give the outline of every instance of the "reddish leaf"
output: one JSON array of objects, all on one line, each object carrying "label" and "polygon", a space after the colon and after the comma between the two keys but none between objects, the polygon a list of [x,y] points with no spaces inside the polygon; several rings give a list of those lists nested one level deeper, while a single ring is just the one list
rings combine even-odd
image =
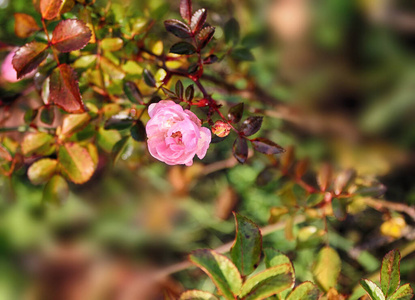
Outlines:
[{"label": "reddish leaf", "polygon": [[191,23],[190,26],[193,33],[196,33],[200,31],[206,21],[207,15],[207,13],[205,9],[198,9],[193,15],[191,19]]},{"label": "reddish leaf", "polygon": [[332,178],[332,169],[330,165],[328,164],[324,164],[319,171],[317,175],[317,182],[319,186],[322,191],[326,191],[326,190],[330,183]]},{"label": "reddish leaf", "polygon": [[285,152],[285,151],[282,147],[275,143],[265,138],[256,138],[252,140],[251,141],[254,148],[254,149],[262,153],[269,155],[273,154],[277,154]]},{"label": "reddish leaf", "polygon": [[192,36],[192,34],[189,27],[184,23],[174,19],[172,19],[164,21],[164,23],[166,30],[170,32],[176,36],[180,38],[188,38]]},{"label": "reddish leaf", "polygon": [[79,89],[78,82],[76,75],[74,71],[68,64],[63,64],[56,68],[53,72],[50,78],[50,88],[49,103],[53,103],[60,107],[64,110],[71,113],[80,113],[85,111],[84,105],[82,101]]},{"label": "reddish leaf", "polygon": [[261,127],[263,119],[263,117],[257,116],[253,116],[248,118],[242,123],[242,125],[240,129],[243,134],[247,136],[249,136],[254,134],[257,132],[258,132]]},{"label": "reddish leaf", "polygon": [[235,141],[233,145],[233,153],[234,157],[238,160],[238,162],[243,164],[247,159],[248,155],[248,145],[246,139],[239,137],[235,140]]},{"label": "reddish leaf", "polygon": [[185,42],[182,41],[175,44],[171,47],[169,52],[172,53],[184,55],[190,55],[196,52],[196,49],[192,44]]},{"label": "reddish leaf", "polygon": [[14,14],[15,20],[15,26],[14,28],[16,36],[20,38],[26,38],[30,36],[33,33],[39,30],[40,29],[38,25],[32,16],[22,13],[16,13]]},{"label": "reddish leaf", "polygon": [[[214,63],[218,61],[218,57],[217,56],[212,54],[213,55],[210,55],[203,60],[203,64],[210,64]],[[203,33],[203,30],[202,31]]]},{"label": "reddish leaf", "polygon": [[12,60],[12,64],[17,73],[17,77],[18,79],[29,73],[38,67],[38,66],[47,56],[47,52],[45,51],[49,45],[33,41],[18,49]]},{"label": "reddish leaf", "polygon": [[86,24],[82,21],[74,19],[69,19],[60,22],[56,27],[53,32],[52,43],[56,49],[62,52],[68,52],[77,50],[81,49],[87,45],[91,37],[91,31]]},{"label": "reddish leaf", "polygon": [[[197,37],[198,37],[199,41],[199,49],[203,49],[210,41],[213,37],[215,32],[215,28],[210,26],[205,26],[200,32]],[[216,58],[215,62],[217,60],[217,57],[213,55],[209,56],[209,57],[213,56],[216,57]],[[211,61],[210,63],[212,63]]]},{"label": "reddish leaf", "polygon": [[243,114],[244,108],[244,103],[240,103],[238,104],[233,106],[229,109],[228,114],[228,118],[231,123],[238,123],[241,119]]},{"label": "reddish leaf", "polygon": [[56,18],[58,15],[63,2],[63,0],[40,0],[40,11],[43,19],[50,20]]},{"label": "reddish leaf", "polygon": [[189,23],[190,23],[192,15],[192,1],[190,0],[181,0],[180,5],[180,13],[183,19]]}]

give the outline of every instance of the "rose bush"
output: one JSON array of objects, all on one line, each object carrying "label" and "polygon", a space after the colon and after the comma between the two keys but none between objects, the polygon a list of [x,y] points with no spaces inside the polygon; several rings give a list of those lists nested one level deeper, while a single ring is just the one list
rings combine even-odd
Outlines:
[{"label": "rose bush", "polygon": [[202,160],[205,156],[211,140],[211,135],[209,129],[201,126],[201,122],[196,115],[189,110],[183,108],[171,100],[164,100],[155,104],[151,104],[148,111],[151,119],[147,123],[146,128],[148,148],[151,155],[157,159],[164,162],[169,165],[185,164],[187,166],[192,165],[195,154]]}]

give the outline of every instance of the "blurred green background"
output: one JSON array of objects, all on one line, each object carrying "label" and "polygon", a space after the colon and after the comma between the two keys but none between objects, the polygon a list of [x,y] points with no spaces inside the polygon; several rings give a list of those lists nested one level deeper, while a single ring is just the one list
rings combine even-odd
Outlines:
[{"label": "blurred green background", "polygon": [[[414,1],[352,0],[318,0],[232,1],[194,0],[194,8],[208,8],[208,22],[216,27],[215,40],[218,53],[224,53],[223,26],[233,16],[241,27],[241,45],[251,49],[256,61],[237,63],[227,57],[206,70],[208,90],[214,93],[214,98],[229,103],[244,102],[251,112],[266,113],[261,133],[285,147],[294,144],[298,158],[309,157],[314,169],[318,169],[322,162],[329,161],[337,168],[353,167],[362,175],[377,176],[388,188],[385,198],[391,201],[415,205],[415,126],[413,118],[415,111],[415,6]],[[204,247],[213,248],[231,240],[234,235],[233,208],[263,226],[267,224],[271,207],[282,204],[277,192],[284,183],[276,179],[264,186],[257,185],[257,177],[269,161],[261,154],[255,154],[246,165],[236,165],[231,154],[232,138],[211,146],[205,159],[190,168],[167,166],[145,155],[145,144],[115,166],[104,156],[92,180],[81,186],[73,185],[67,202],[60,207],[42,207],[42,187],[32,185],[26,177],[26,168],[22,168],[11,178],[0,178],[0,299],[163,299],[162,288],[178,293],[184,288],[214,289],[212,283],[193,268],[160,281],[153,281],[149,275],[169,265],[183,260],[191,250]],[[392,241],[380,235],[379,226],[383,221],[381,213],[369,209],[353,214],[343,222],[329,220],[329,243],[337,248],[343,260],[339,291],[350,294],[360,278],[379,269],[381,257],[392,248],[406,245],[411,239],[407,236]],[[134,16],[155,18],[156,23],[149,36],[162,40],[166,52],[174,41],[164,30],[162,20],[179,17],[178,1],[156,0],[112,1]],[[311,267],[319,243],[299,248],[295,240],[287,240],[282,230],[263,238],[265,244],[286,252],[294,262],[298,281],[312,280]],[[14,37],[14,12],[23,12],[38,17],[30,0],[0,0],[0,42],[9,45],[23,45],[25,41]],[[403,281],[415,282],[415,255],[409,254],[401,265]],[[18,91],[19,83],[10,85],[1,80],[1,96]],[[357,261],[351,249],[369,249]],[[321,222],[315,221],[306,225],[323,229]],[[305,224],[300,224],[293,229],[296,234]],[[223,83],[223,79],[237,89],[231,89]],[[415,222],[407,219],[409,226]]]}]

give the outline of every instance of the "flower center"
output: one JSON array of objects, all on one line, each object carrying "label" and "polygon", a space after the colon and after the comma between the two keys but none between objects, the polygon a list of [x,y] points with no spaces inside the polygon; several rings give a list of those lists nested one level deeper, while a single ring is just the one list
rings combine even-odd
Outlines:
[{"label": "flower center", "polygon": [[177,132],[172,133],[171,137],[174,138],[177,144],[183,144],[182,141],[182,133],[179,131],[175,131]]}]

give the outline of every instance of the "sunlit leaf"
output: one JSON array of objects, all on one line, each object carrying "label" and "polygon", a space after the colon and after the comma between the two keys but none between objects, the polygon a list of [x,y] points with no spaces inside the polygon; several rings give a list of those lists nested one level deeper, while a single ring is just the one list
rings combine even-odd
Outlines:
[{"label": "sunlit leaf", "polygon": [[26,134],[23,140],[21,145],[22,151],[25,156],[36,155],[45,155],[43,156],[50,155],[54,150],[53,146],[55,142],[53,136],[43,132],[37,132],[33,133]]},{"label": "sunlit leaf", "polygon": [[370,280],[366,279],[362,279],[360,282],[360,284],[363,288],[368,294],[372,300],[385,300],[385,296],[383,294],[381,290],[375,283]]},{"label": "sunlit leaf", "polygon": [[238,214],[234,214],[235,218],[236,226],[236,234],[234,243],[230,251],[231,256],[232,260],[240,272],[242,276],[248,275],[254,271],[258,264],[260,259],[262,246],[262,237],[259,229],[257,225],[250,220]]},{"label": "sunlit leaf", "polygon": [[101,42],[101,46],[103,50],[112,51],[110,52],[117,51],[123,48],[123,40],[120,38],[117,37],[113,38],[104,38]]},{"label": "sunlit leaf", "polygon": [[68,19],[60,22],[55,28],[52,35],[52,40],[51,42],[54,47],[61,52],[68,52],[78,50],[84,48],[88,43],[91,37],[91,31],[88,27],[83,21],[75,19]]},{"label": "sunlit leaf", "polygon": [[78,131],[82,129],[87,125],[91,118],[89,114],[87,113],[84,113],[80,114],[72,114],[65,116],[65,117],[62,123],[61,135],[64,137],[67,137]]},{"label": "sunlit leaf", "polygon": [[341,172],[335,177],[333,185],[334,192],[338,195],[339,194],[346,188],[347,188],[350,183],[355,179],[356,175],[356,171],[352,169],[348,169]]},{"label": "sunlit leaf", "polygon": [[45,158],[39,160],[35,162],[29,167],[28,172],[28,177],[32,183],[36,185],[39,184],[47,182],[55,173],[57,169],[57,160],[53,159]]},{"label": "sunlit leaf", "polygon": [[392,250],[385,255],[382,261],[381,274],[381,287],[383,294],[387,297],[391,295],[396,291],[399,286],[400,282],[400,260],[401,258],[399,250]]},{"label": "sunlit leaf", "polygon": [[395,293],[391,295],[389,299],[392,300],[409,300],[413,298],[413,291],[409,283],[399,287],[399,288]]},{"label": "sunlit leaf", "polygon": [[337,279],[340,273],[341,265],[341,261],[339,256],[335,250],[329,247],[323,247],[318,254],[316,262],[313,269],[313,274],[316,282],[323,290],[328,291],[331,287],[335,287],[337,283]]},{"label": "sunlit leaf", "polygon": [[39,30],[40,30],[40,28],[35,20],[32,16],[22,13],[16,13],[14,14],[15,20],[15,25],[14,30],[17,37],[22,38],[26,38],[30,36],[35,32]]},{"label": "sunlit leaf", "polygon": [[238,160],[238,162],[243,164],[247,159],[248,155],[248,145],[246,139],[239,137],[237,137],[234,142],[232,150],[233,152],[234,157]]},{"label": "sunlit leaf", "polygon": [[332,166],[326,163],[322,165],[317,173],[317,182],[319,186],[322,191],[326,191],[326,190],[331,183],[332,177]]},{"label": "sunlit leaf", "polygon": [[203,249],[205,250],[197,250],[189,255],[189,260],[194,264],[203,270],[212,280],[218,289],[225,299],[230,300],[234,300],[236,296],[241,288],[242,284],[242,280],[237,268],[228,258],[215,252],[211,250]]},{"label": "sunlit leaf", "polygon": [[206,21],[207,15],[207,11],[203,8],[198,10],[192,15],[190,26],[193,33],[195,33],[199,32],[202,28]]},{"label": "sunlit leaf", "polygon": [[41,14],[44,19],[49,20],[56,18],[59,14],[60,9],[63,3],[63,0],[40,0],[40,10]]},{"label": "sunlit leaf", "polygon": [[286,299],[289,300],[315,300],[319,299],[320,291],[317,286],[316,286],[312,283],[308,281],[306,281],[298,286],[290,293]]},{"label": "sunlit leaf", "polygon": [[49,103],[52,103],[60,107],[64,110],[71,113],[80,113],[85,111],[85,108],[81,98],[81,95],[79,90],[78,81],[77,77],[74,71],[69,65],[65,64],[60,64],[53,72],[50,78],[50,88]]},{"label": "sunlit leaf", "polygon": [[272,295],[274,295],[292,287],[294,284],[294,278],[291,272],[291,264],[283,264],[278,266],[269,268],[247,279],[243,285],[240,292],[240,297],[247,300],[254,300],[264,299]]},{"label": "sunlit leaf", "polygon": [[180,13],[183,19],[189,23],[190,23],[192,16],[192,1],[190,0],[181,0],[180,5]]},{"label": "sunlit leaf", "polygon": [[49,46],[45,44],[33,41],[19,48],[16,52],[12,60],[12,64],[17,73],[17,77],[18,79],[29,73],[38,67],[41,62],[47,57],[47,52],[46,50]]},{"label": "sunlit leaf", "polygon": [[181,294],[179,300],[218,300],[218,298],[214,295],[208,292],[197,290],[190,290]]},{"label": "sunlit leaf", "polygon": [[95,165],[87,149],[76,143],[66,143],[60,146],[58,154],[58,160],[61,167],[62,172],[68,179],[77,184],[82,184],[89,180],[93,174],[95,170]]}]

